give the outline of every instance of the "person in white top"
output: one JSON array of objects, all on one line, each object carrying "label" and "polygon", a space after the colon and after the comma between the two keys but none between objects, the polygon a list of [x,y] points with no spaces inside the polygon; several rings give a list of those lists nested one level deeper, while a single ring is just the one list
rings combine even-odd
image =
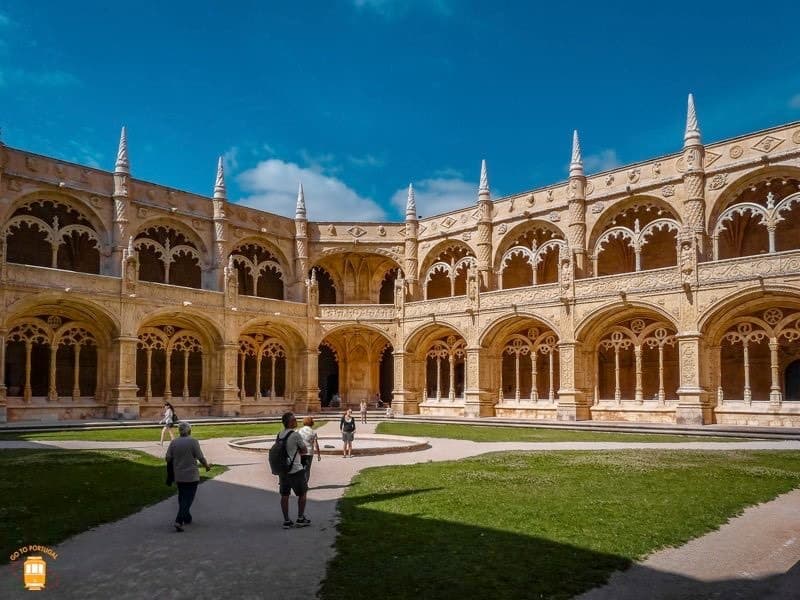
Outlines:
[{"label": "person in white top", "polygon": [[322,459],[318,440],[318,434],[313,430],[314,420],[312,416],[306,416],[303,421],[303,427],[297,430],[306,447],[307,454],[301,456],[301,462],[305,469],[306,484],[309,480],[315,449],[318,461]]},{"label": "person in white top", "polygon": [[360,409],[361,423],[367,424],[367,403],[364,399],[360,403]]},{"label": "person in white top", "polygon": [[173,407],[169,402],[164,402],[164,410],[163,417],[159,422],[159,424],[163,423],[164,427],[162,429],[160,439],[160,445],[163,447],[165,433],[169,433],[170,440],[174,440],[174,435],[172,429],[178,421]]}]

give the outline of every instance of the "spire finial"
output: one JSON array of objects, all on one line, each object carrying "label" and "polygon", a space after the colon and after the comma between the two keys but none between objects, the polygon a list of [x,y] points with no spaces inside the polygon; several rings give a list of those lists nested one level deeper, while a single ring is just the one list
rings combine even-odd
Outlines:
[{"label": "spire finial", "polygon": [[121,130],[118,152],[115,167],[115,173],[121,173],[130,174],[130,168],[128,156],[127,137],[126,127],[124,125]]},{"label": "spire finial", "polygon": [[223,157],[219,156],[218,162],[216,178],[213,197],[216,199],[226,200],[226,189],[224,177]]},{"label": "spire finial", "polygon": [[580,142],[577,130],[574,130],[573,135],[572,154],[569,169],[569,173],[570,177],[577,176],[584,176],[584,170]]},{"label": "spire finial", "polygon": [[692,145],[697,145],[702,144],[701,139],[701,135],[696,112],[693,94],[688,94],[688,102],[686,126],[684,141],[684,147]]},{"label": "spire finial", "polygon": [[406,206],[406,220],[417,220],[417,212],[415,198],[415,193],[413,188],[413,184],[410,183],[408,189],[407,201]]},{"label": "spire finial", "polygon": [[479,194],[484,192],[489,194],[489,186],[488,173],[487,169],[486,160],[484,159],[481,163],[481,170],[479,188]]},{"label": "spire finial", "polygon": [[297,197],[295,219],[306,219],[306,209],[304,195],[304,191],[303,186],[301,181],[299,184]]}]

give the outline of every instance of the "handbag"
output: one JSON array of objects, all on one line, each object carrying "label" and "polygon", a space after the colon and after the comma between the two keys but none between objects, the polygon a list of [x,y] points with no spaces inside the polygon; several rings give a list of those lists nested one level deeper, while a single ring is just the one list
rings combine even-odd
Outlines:
[{"label": "handbag", "polygon": [[175,479],[173,462],[169,460],[166,464],[166,485],[171,486]]}]

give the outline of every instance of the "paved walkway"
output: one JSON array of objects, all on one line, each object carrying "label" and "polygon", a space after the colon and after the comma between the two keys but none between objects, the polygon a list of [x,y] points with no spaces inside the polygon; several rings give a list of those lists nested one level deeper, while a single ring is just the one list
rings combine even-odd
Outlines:
[{"label": "paved walkway", "polygon": [[[46,595],[55,598],[157,598],[162,599],[203,598],[313,598],[324,575],[326,562],[332,557],[336,530],[336,503],[354,475],[364,467],[457,459],[501,450],[601,450],[650,448],[731,450],[735,448],[800,450],[800,441],[706,442],[671,444],[589,443],[481,443],[431,438],[431,448],[422,452],[348,458],[326,456],[314,465],[307,513],[314,522],[310,528],[282,531],[275,478],[267,472],[265,455],[230,449],[222,439],[201,442],[208,459],[230,467],[227,472],[201,486],[192,511],[196,521],[181,535],[170,528],[177,506],[173,497],[120,520],[77,535],[59,545]],[[723,596],[691,595],[701,582],[736,577],[744,580],[779,574],[800,559],[800,543],[794,543],[800,527],[797,509],[800,492],[792,492],[770,503],[751,509],[728,525],[681,548],[658,553],[639,566],[614,576],[610,586],[592,592],[598,594],[587,598],[648,598],[763,597],[768,596]],[[0,447],[135,448],[160,456],[164,454],[157,442],[0,442]],[[0,598],[24,598],[18,563],[0,567]],[[656,574],[672,574],[659,580],[666,590],[687,591],[690,595],[624,595],[653,580]],[[328,423],[319,430],[324,436],[338,433],[338,423]],[[359,426],[359,433],[374,432],[374,423]],[[773,577],[775,588],[779,594],[782,577]],[[297,506],[292,498],[293,517]]]}]

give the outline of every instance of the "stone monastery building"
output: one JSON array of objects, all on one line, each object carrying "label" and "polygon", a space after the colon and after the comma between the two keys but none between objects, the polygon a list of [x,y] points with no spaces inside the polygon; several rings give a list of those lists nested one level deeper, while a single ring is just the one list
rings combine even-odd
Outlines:
[{"label": "stone monastery building", "polygon": [[378,393],[400,414],[496,416],[516,418],[800,426],[800,124],[795,123],[704,146],[691,95],[682,151],[595,175],[585,176],[577,132],[574,136],[568,181],[493,200],[484,162],[475,203],[455,212],[419,219],[411,185],[404,223],[310,222],[301,185],[294,220],[228,202],[221,161],[211,199],[131,178],[125,128],[113,174],[0,145],[0,370],[0,419],[156,418],[167,398],[181,415],[262,415],[317,410],[337,393],[351,406]]}]

